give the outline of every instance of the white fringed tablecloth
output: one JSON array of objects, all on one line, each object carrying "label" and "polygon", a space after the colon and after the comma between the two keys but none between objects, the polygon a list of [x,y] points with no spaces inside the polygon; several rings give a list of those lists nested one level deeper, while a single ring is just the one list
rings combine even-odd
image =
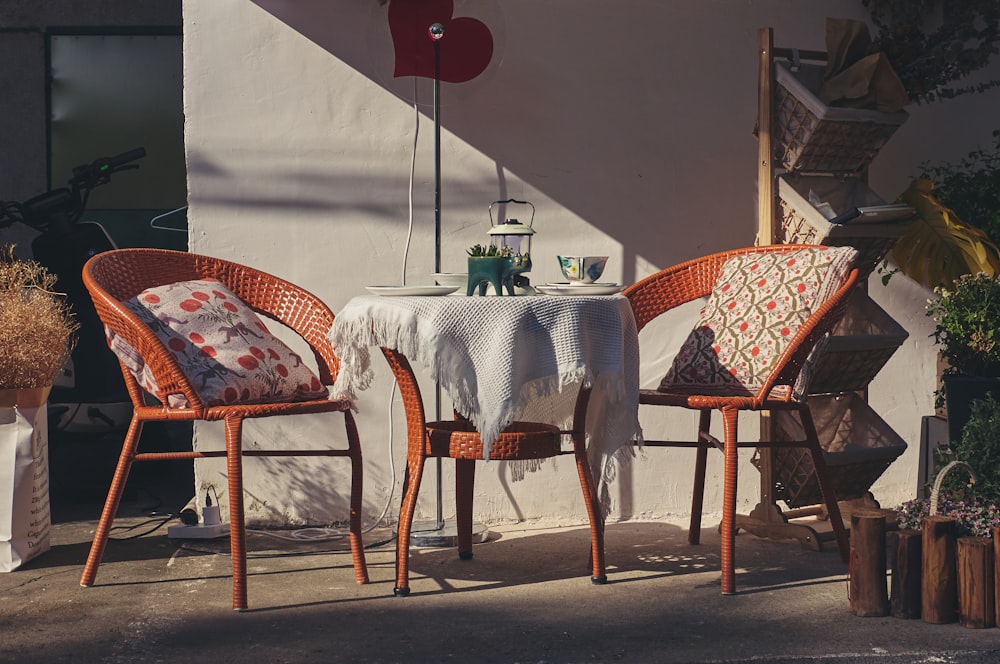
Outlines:
[{"label": "white fringed tablecloth", "polygon": [[613,480],[613,457],[642,438],[638,418],[638,338],[629,301],[621,295],[574,297],[520,296],[484,297],[395,297],[361,296],[353,298],[337,315],[329,336],[342,362],[333,395],[355,399],[358,391],[369,388],[373,375],[369,348],[389,347],[405,355],[414,365],[422,366],[449,396],[455,408],[474,423],[488,448],[500,430],[516,419],[541,422],[569,428],[579,384],[592,387],[587,419],[588,453],[600,486]]}]

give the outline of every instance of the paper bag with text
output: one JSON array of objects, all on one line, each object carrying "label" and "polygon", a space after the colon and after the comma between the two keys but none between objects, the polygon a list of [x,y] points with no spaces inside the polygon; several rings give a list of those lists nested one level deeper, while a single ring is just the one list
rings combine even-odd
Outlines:
[{"label": "paper bag with text", "polygon": [[50,521],[46,400],[49,389],[36,390],[0,390],[0,572],[10,572],[49,549]]}]

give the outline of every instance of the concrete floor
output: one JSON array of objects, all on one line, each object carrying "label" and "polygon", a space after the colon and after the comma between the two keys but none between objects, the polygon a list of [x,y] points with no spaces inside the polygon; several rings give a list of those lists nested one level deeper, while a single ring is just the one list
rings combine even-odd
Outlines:
[{"label": "concrete floor", "polygon": [[[720,595],[718,538],[714,528],[705,528],[701,546],[687,545],[684,526],[667,523],[608,524],[607,532],[608,585],[592,586],[587,571],[588,528],[521,524],[492,527],[489,541],[476,546],[474,561],[460,561],[453,550],[417,549],[412,551],[410,597],[393,598],[394,554],[391,531],[380,529],[367,533],[370,585],[355,585],[346,540],[294,544],[261,534],[249,535],[249,612],[231,610],[230,565],[227,540],[184,541],[166,538],[165,527],[138,539],[111,541],[95,587],[83,589],[78,584],[103,495],[96,486],[70,491],[64,482],[54,494],[52,549],[16,572],[0,575],[0,662],[174,662],[219,664],[229,662],[849,662],[1000,662],[1000,629],[977,630],[891,618],[858,618],[849,612],[845,567],[831,544],[822,552],[804,550],[794,541],[772,542],[744,534],[737,539],[738,595]],[[170,477],[137,477],[115,524],[125,526],[143,523],[165,500],[146,488]]]}]

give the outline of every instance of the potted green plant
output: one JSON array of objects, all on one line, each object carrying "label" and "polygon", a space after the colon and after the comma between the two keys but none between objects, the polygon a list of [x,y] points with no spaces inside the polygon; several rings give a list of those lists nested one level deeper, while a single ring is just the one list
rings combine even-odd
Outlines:
[{"label": "potted green plant", "polygon": [[946,365],[942,376],[944,383],[944,402],[947,407],[950,440],[958,440],[969,414],[971,401],[994,391],[1000,398],[1000,278],[984,273],[962,275],[947,287],[938,286],[935,290],[936,297],[928,301],[927,314],[936,322],[932,336]]},{"label": "potted green plant", "polygon": [[0,248],[0,459],[6,479],[0,498],[0,572],[8,572],[49,549],[48,458],[47,454],[46,403],[53,381],[72,350],[77,325],[63,297],[54,291],[55,278],[38,263],[15,258],[12,245]]},{"label": "potted green plant", "polygon": [[488,286],[492,286],[496,295],[502,295],[505,289],[509,295],[515,295],[515,280],[517,276],[531,269],[531,260],[529,254],[514,254],[510,246],[483,245],[477,244],[468,250],[468,278],[467,295],[473,295],[478,288],[479,295],[485,295]]}]

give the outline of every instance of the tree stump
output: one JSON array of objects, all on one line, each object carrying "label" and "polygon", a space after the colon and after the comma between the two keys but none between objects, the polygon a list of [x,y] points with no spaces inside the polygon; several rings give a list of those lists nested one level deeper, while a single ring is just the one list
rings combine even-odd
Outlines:
[{"label": "tree stump", "polygon": [[921,615],[921,595],[922,539],[920,530],[905,529],[889,534],[889,557],[891,573],[891,590],[890,599],[891,613],[894,617],[908,619],[919,619]]},{"label": "tree stump", "polygon": [[994,592],[995,624],[1000,626],[1000,525],[993,530],[994,562]]},{"label": "tree stump", "polygon": [[937,515],[924,517],[922,524],[922,590],[921,609],[922,621],[935,624],[955,622],[958,617],[958,603],[956,553],[956,522],[954,518]]},{"label": "tree stump", "polygon": [[850,580],[849,591],[850,609],[853,614],[862,617],[888,616],[890,607],[887,589],[886,558],[885,516],[876,512],[862,511],[851,514],[851,531]]},{"label": "tree stump", "polygon": [[995,625],[994,567],[993,544],[992,539],[981,537],[962,537],[957,540],[957,566],[959,609],[959,622],[964,628],[986,628]]}]

